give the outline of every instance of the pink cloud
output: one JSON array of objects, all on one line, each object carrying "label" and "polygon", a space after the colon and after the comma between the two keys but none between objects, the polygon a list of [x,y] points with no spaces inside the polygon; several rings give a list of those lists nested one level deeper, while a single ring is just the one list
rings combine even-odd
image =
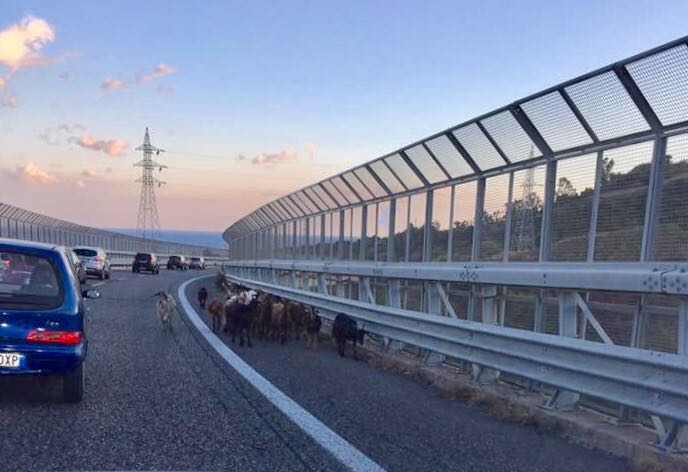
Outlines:
[{"label": "pink cloud", "polygon": [[[176,67],[163,63],[160,63],[151,70],[143,73],[138,74],[136,78],[131,80],[127,79],[125,80],[117,78],[108,77],[101,83],[101,88],[105,90],[112,91],[120,90],[131,85],[149,83],[161,77],[178,72]],[[174,90],[169,86],[159,85],[156,90],[160,93],[168,93]]]},{"label": "pink cloud", "polygon": [[18,166],[14,169],[4,169],[3,174],[9,178],[20,179],[25,182],[32,185],[46,185],[54,183],[58,180],[56,176],[41,168],[30,161],[23,166]]},{"label": "pink cloud", "polygon": [[139,74],[136,80],[139,83],[146,83],[163,76],[175,73],[177,72],[177,69],[174,67],[164,63],[161,63],[154,67],[152,71],[148,73]]},{"label": "pink cloud", "polygon": [[105,79],[101,85],[101,88],[105,90],[112,91],[119,90],[124,87],[125,83],[120,79],[110,77]]},{"label": "pink cloud", "polygon": [[100,173],[94,169],[84,169],[81,173],[80,175],[85,178],[97,178],[102,177]]},{"label": "pink cloud", "polygon": [[55,32],[53,27],[43,19],[27,16],[21,22],[13,24],[0,32],[0,64],[4,65],[12,72],[26,66],[38,66],[54,62],[55,58],[47,57],[40,54],[43,47],[55,40]]},{"label": "pink cloud", "polygon": [[124,154],[129,145],[126,141],[119,139],[112,139],[108,140],[98,139],[87,133],[85,133],[80,136],[72,138],[71,141],[84,148],[102,152],[110,156],[120,156]]},{"label": "pink cloud", "polygon": [[19,100],[17,96],[12,94],[6,94],[0,98],[0,107],[10,108],[14,108],[18,107],[19,103]]},{"label": "pink cloud", "polygon": [[260,166],[271,166],[292,161],[296,159],[299,155],[292,149],[287,149],[276,153],[270,154],[263,153],[257,156],[252,159],[252,164]]}]

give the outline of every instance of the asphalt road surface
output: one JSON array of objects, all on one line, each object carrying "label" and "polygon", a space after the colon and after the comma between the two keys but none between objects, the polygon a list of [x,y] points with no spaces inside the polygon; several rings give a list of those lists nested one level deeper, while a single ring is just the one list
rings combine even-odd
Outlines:
[{"label": "asphalt road surface", "polygon": [[[114,272],[111,280],[98,286],[103,298],[87,301],[90,311],[86,393],[83,403],[76,405],[62,404],[58,382],[47,379],[0,378],[0,470],[343,470],[343,466],[274,407],[209,348],[207,344],[181,315],[174,319],[174,333],[164,332],[154,313],[153,293],[163,289],[175,294],[180,283],[200,272],[162,272],[158,275]],[[290,342],[286,347],[257,341],[252,349],[231,346],[238,354],[282,391],[373,460],[389,470],[427,471],[624,471],[629,469],[626,462],[526,427],[500,422],[477,408],[440,398],[432,389],[405,378],[368,367],[364,363],[338,357],[332,348],[323,346],[317,353],[306,350],[302,343]],[[188,293],[196,293],[193,283]],[[210,287],[210,278],[202,282]]]}]

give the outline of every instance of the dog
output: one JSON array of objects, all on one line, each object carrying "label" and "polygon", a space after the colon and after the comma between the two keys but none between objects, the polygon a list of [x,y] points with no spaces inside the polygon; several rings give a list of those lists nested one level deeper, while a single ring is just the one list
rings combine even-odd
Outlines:
[{"label": "dog", "polygon": [[163,328],[172,331],[172,320],[173,314],[176,309],[176,303],[173,297],[169,294],[163,291],[154,294],[153,296],[157,297],[156,308],[156,312],[163,325]]}]

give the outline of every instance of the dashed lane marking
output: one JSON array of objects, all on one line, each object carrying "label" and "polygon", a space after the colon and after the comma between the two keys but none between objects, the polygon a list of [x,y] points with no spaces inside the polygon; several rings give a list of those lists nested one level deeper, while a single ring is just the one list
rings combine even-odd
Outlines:
[{"label": "dashed lane marking", "polygon": [[322,447],[328,451],[345,466],[354,471],[380,471],[385,472],[383,468],[303,408],[256,371],[238,356],[215,335],[201,319],[186,297],[185,292],[187,286],[191,283],[204,277],[197,277],[183,283],[178,290],[178,297],[183,308],[194,326],[218,354],[235,370],[265,397],[269,401]]}]

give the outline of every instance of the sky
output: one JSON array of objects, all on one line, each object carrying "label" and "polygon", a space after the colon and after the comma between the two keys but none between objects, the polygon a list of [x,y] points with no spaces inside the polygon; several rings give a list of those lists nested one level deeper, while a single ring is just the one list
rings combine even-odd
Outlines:
[{"label": "sky", "polygon": [[86,225],[123,228],[135,226],[140,192],[138,161],[145,128],[149,127],[153,144],[168,151],[155,158],[170,167],[157,176],[168,183],[156,189],[162,229],[220,231],[252,209],[276,197],[565,80],[688,34],[686,1],[630,1],[354,1],[231,2],[227,1],[26,1],[0,0],[0,201]]}]

